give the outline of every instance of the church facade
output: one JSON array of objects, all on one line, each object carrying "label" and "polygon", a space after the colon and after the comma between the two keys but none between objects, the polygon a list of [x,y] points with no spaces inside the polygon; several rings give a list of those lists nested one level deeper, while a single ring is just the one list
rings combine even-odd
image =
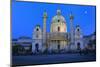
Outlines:
[{"label": "church facade", "polygon": [[64,17],[64,16],[61,15],[61,10],[58,9],[55,16],[53,17],[51,21],[50,32],[48,32],[46,31],[47,27],[47,25],[46,25],[48,17],[46,12],[44,12],[43,17],[43,29],[41,29],[40,25],[36,25],[36,26],[33,30],[32,45],[32,52],[35,53],[44,52],[46,50],[49,52],[53,52],[53,51],[57,52],[62,51],[62,52],[65,51],[74,50],[72,51],[81,50],[85,48],[85,45],[83,43],[83,37],[81,27],[78,25],[76,25],[75,29],[73,25],[74,16],[71,14],[69,15],[70,23],[69,21],[70,25],[70,32],[67,32],[67,23]]}]

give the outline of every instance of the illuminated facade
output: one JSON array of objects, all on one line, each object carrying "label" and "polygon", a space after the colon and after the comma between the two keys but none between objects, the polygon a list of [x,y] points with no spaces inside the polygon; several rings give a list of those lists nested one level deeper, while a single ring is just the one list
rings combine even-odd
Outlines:
[{"label": "illuminated facade", "polygon": [[41,29],[39,25],[37,25],[33,31],[32,46],[32,50],[33,54],[35,52],[42,52],[46,50],[50,51],[48,52],[56,51],[56,52],[60,51],[64,51],[75,50],[82,49],[84,48],[83,43],[83,38],[81,29],[78,24],[75,29],[73,26],[73,21],[74,19],[72,14],[70,14],[70,31],[72,32],[67,32],[67,23],[65,19],[61,14],[61,10],[57,10],[56,16],[53,17],[51,21],[51,23],[50,32],[46,32],[46,22],[48,18],[47,14],[48,13],[44,12],[43,17],[43,32]]}]

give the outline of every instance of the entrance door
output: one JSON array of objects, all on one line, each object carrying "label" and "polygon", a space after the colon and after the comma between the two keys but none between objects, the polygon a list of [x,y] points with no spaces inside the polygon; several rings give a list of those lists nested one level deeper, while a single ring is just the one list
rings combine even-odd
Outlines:
[{"label": "entrance door", "polygon": [[35,45],[36,52],[39,52],[39,44],[37,42]]},{"label": "entrance door", "polygon": [[58,41],[58,50],[60,50],[60,41]]},{"label": "entrance door", "polygon": [[77,45],[77,49],[80,50],[80,43],[78,41]]}]

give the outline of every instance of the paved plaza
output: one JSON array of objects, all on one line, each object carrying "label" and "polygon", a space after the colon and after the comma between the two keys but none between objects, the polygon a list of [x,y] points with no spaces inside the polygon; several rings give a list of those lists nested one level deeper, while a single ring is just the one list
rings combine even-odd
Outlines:
[{"label": "paved plaza", "polygon": [[51,55],[36,55],[22,56],[13,56],[12,61],[13,59],[12,63],[13,61],[13,65],[31,65],[44,64],[58,63],[66,63],[64,62],[68,63],[71,62],[69,63],[74,62],[78,62],[91,61],[95,61],[96,60],[96,56],[92,54],[87,55],[73,54],[55,54]]}]

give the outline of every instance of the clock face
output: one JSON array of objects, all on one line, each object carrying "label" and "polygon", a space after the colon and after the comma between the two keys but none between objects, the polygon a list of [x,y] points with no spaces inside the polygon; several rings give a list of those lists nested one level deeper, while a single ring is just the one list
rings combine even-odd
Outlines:
[{"label": "clock face", "polygon": [[39,31],[38,27],[36,30],[37,31]]},{"label": "clock face", "polygon": [[80,31],[78,27],[77,31],[79,32]]}]

